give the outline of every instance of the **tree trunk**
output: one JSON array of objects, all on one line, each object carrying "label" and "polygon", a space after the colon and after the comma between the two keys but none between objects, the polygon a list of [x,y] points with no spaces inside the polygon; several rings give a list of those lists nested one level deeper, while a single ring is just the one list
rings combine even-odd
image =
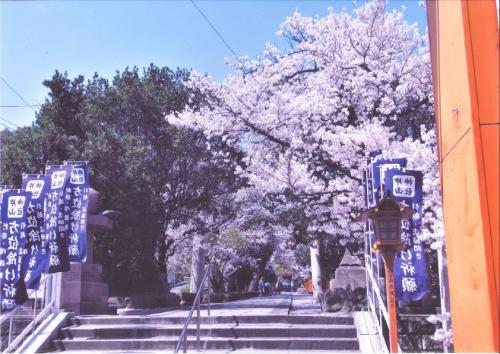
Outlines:
[{"label": "tree trunk", "polygon": [[248,292],[257,292],[258,290],[258,286],[259,278],[258,274],[253,274],[252,280],[251,281],[248,287]]},{"label": "tree trunk", "polygon": [[211,280],[211,288],[214,293],[223,293],[225,292],[224,281],[224,277],[219,265],[217,264],[212,264],[211,267],[210,282]]},{"label": "tree trunk", "polygon": [[319,300],[319,294],[322,293],[321,275],[320,258],[320,248],[321,244],[320,240],[314,240],[312,245],[310,246],[311,268],[312,279],[313,291],[313,300]]}]

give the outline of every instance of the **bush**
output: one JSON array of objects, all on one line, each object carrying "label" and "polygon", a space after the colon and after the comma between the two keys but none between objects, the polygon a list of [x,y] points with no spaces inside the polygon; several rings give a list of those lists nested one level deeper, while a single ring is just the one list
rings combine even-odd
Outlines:
[{"label": "bush", "polygon": [[169,293],[165,295],[149,294],[145,294],[140,296],[122,297],[108,297],[108,306],[111,312],[118,308],[137,308],[141,309],[148,308],[153,308],[169,306],[178,306],[180,302],[180,298],[176,295],[172,293]]},{"label": "bush", "polygon": [[[223,303],[224,301],[224,293],[211,293],[210,296],[210,303]],[[208,303],[208,294],[204,294],[203,297],[203,303]]]},{"label": "bush", "polygon": [[224,302],[233,301],[235,301],[249,298],[258,297],[260,293],[256,292],[230,292],[232,293],[228,293],[224,294]]},{"label": "bush", "polygon": [[334,312],[341,311],[345,312],[366,310],[366,288],[358,288],[351,290],[349,286],[347,289],[339,288],[333,290],[328,290],[325,292],[320,294],[320,298],[321,308],[322,312]]},{"label": "bush", "polygon": [[181,301],[181,305],[192,306],[195,298],[196,297],[196,293],[185,292],[181,292],[180,295]]}]

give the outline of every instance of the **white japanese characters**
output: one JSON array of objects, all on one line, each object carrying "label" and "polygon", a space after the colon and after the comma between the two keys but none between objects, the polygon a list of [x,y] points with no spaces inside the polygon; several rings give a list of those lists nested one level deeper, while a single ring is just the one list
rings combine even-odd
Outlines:
[{"label": "white japanese characters", "polygon": [[36,180],[32,180],[28,181],[25,189],[30,192],[32,193],[32,199],[36,199],[40,198],[45,182],[43,179],[38,179]]},{"label": "white japanese characters", "polygon": [[392,177],[393,185],[393,195],[397,197],[411,198],[415,196],[415,177],[406,175],[395,175]]},{"label": "white japanese characters", "polygon": [[64,207],[66,234],[68,242],[68,253],[70,261],[82,261],[86,256],[86,250],[85,245],[88,198],[89,193],[87,167],[86,165],[73,165],[70,180],[64,192],[64,198],[65,202]]},{"label": "white japanese characters", "polygon": [[8,198],[7,215],[8,218],[22,218],[23,216],[23,209],[26,201],[26,197],[22,196],[12,196]]},{"label": "white japanese characters", "polygon": [[26,289],[17,285],[21,275],[21,260],[26,251],[24,247],[26,242],[27,236],[26,230],[27,228],[27,207],[30,202],[31,194],[24,191],[11,191],[4,191],[1,195],[1,200],[2,208],[6,208],[8,212],[2,212],[0,222],[1,226],[0,249],[0,289],[1,311],[8,311],[13,309],[16,305],[16,298],[26,296]]},{"label": "white japanese characters", "polygon": [[54,171],[51,175],[51,189],[58,189],[63,187],[65,182],[66,172],[67,171],[62,170],[60,171]]},{"label": "white japanese characters", "polygon": [[71,173],[70,182],[73,184],[80,185],[85,183],[85,172],[83,168],[81,167],[73,167],[73,169]]}]

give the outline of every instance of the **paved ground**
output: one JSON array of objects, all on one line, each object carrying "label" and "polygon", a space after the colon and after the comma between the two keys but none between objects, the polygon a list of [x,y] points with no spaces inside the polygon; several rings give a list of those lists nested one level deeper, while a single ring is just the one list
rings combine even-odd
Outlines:
[{"label": "paved ground", "polygon": [[303,314],[328,315],[324,313],[322,314],[321,311],[319,302],[313,300],[311,295],[304,295],[292,294],[290,312],[290,314],[296,315]]},{"label": "paved ground", "polygon": [[[284,350],[243,350],[231,351],[207,351],[203,350],[200,352],[189,350],[188,349],[187,353],[193,353],[216,354],[263,354],[267,353],[276,354],[282,354],[286,353],[291,354],[311,354],[311,351],[306,351],[294,350],[290,351]],[[93,354],[109,354],[107,353],[116,354],[120,353],[125,354],[141,354],[172,353],[172,350],[154,351],[124,351],[122,350],[118,351],[109,350],[101,352],[95,351],[90,352]],[[331,354],[340,353],[351,354],[354,352],[350,351],[334,350],[336,351],[328,350],[323,351],[321,350],[314,350],[314,354]],[[62,353],[73,354],[82,354],[82,351],[65,351]],[[379,352],[370,352],[368,353],[373,353],[378,354]],[[182,353],[181,349],[178,353]],[[379,353],[387,353],[385,352],[381,352]]]},{"label": "paved ground", "polygon": [[[321,314],[319,303],[314,303],[311,295],[301,295],[290,293],[284,293],[279,295],[258,297],[225,303],[211,305],[211,316],[238,316],[245,315],[254,316],[267,315],[310,314]],[[119,310],[119,315],[139,315],[175,317],[180,316],[186,316],[191,308],[187,307],[182,309],[176,308],[152,309],[129,309]],[[207,306],[203,304],[202,309],[201,316],[207,316]]]}]

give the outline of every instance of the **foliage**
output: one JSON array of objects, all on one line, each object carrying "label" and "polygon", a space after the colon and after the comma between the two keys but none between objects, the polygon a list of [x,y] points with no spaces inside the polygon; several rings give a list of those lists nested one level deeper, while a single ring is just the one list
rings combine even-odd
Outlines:
[{"label": "foliage", "polygon": [[103,264],[105,278],[111,285],[111,292],[128,294],[154,290],[159,284],[159,277],[165,266],[165,254],[174,252],[172,245],[165,241],[166,225],[175,220],[182,222],[195,211],[209,209],[215,195],[222,194],[241,178],[232,175],[234,161],[239,161],[234,149],[225,149],[224,143],[216,139],[209,141],[200,133],[166,124],[164,115],[181,111],[188,103],[194,110],[201,98],[196,92],[183,85],[189,74],[184,70],[173,70],[152,65],[141,72],[136,68],[118,72],[111,82],[96,75],[85,83],[83,76],[70,80],[67,75],[56,72],[52,78],[43,83],[50,91],[49,96],[40,110],[32,127],[18,129],[14,133],[6,132],[3,140],[4,151],[1,169],[4,182],[20,183],[21,173],[41,173],[46,163],[60,163],[64,160],[89,160],[91,172],[91,185],[104,197],[104,208],[118,210],[124,214],[115,221],[115,230],[96,236],[96,259]]}]

